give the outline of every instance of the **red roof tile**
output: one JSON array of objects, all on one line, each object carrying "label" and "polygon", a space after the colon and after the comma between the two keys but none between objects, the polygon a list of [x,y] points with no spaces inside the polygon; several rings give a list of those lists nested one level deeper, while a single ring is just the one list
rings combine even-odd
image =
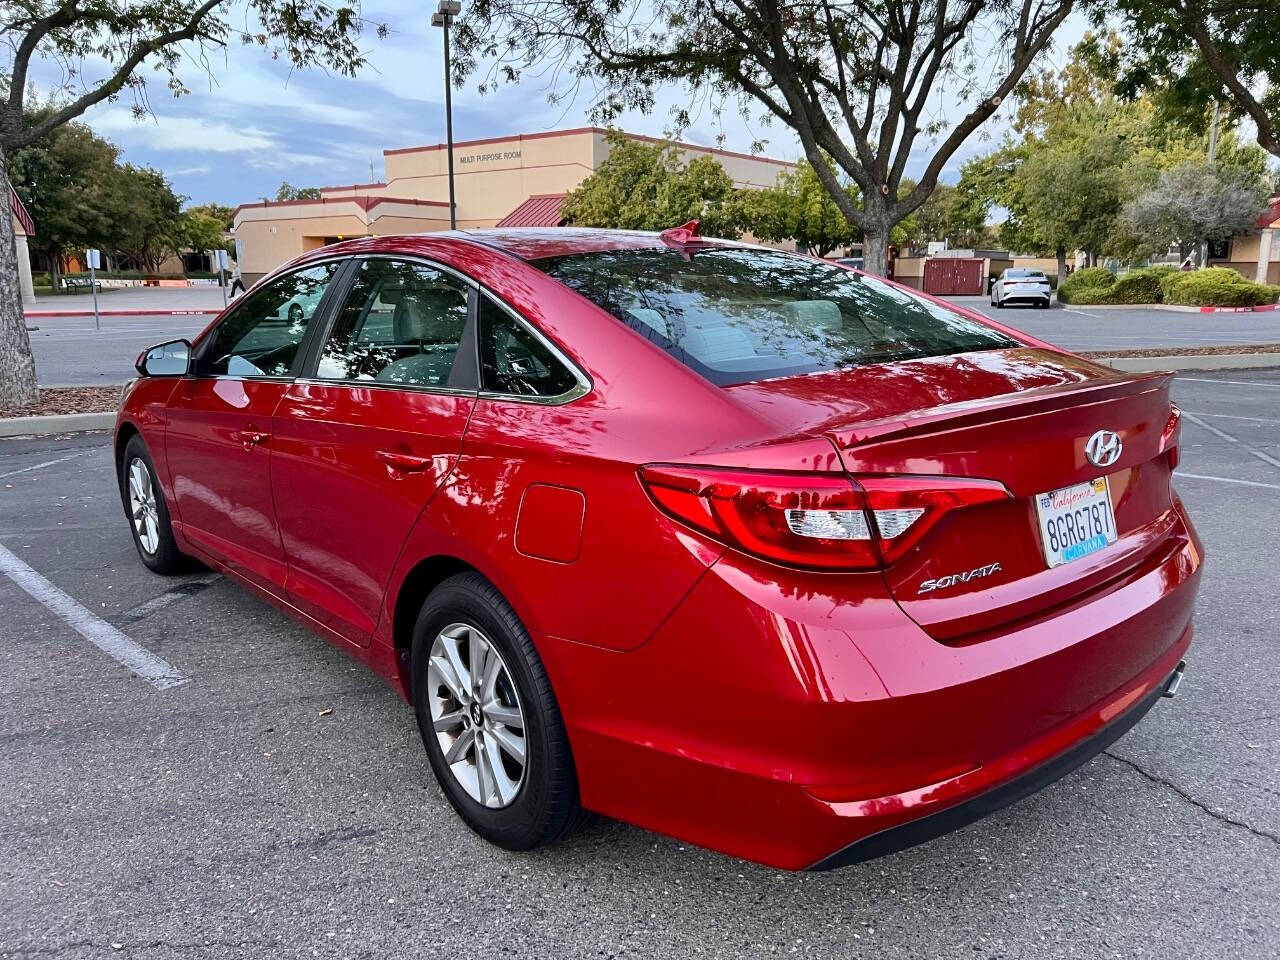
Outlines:
[{"label": "red roof tile", "polygon": [[1257,218],[1256,225],[1259,229],[1266,229],[1280,219],[1280,195],[1272,198],[1266,210]]},{"label": "red roof tile", "polygon": [[562,194],[532,195],[510,213],[496,223],[496,227],[557,227],[562,225],[561,209],[566,195]]}]

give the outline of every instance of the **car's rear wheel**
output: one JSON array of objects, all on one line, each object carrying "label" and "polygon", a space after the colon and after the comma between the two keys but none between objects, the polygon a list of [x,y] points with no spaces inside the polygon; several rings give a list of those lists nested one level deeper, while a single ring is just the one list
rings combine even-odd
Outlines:
[{"label": "car's rear wheel", "polygon": [[178,548],[173,535],[167,504],[146,445],[141,436],[136,434],[127,442],[119,467],[119,482],[123,505],[130,522],[131,533],[140,558],[147,567],[158,574],[167,575],[182,572],[189,564],[189,560]]},{"label": "car's rear wheel", "polygon": [[546,672],[528,634],[509,604],[489,581],[477,573],[463,573],[446,580],[429,595],[420,612],[414,630],[412,654],[413,699],[419,727],[434,773],[452,806],[474,831],[494,844],[512,850],[525,850],[551,843],[576,826],[582,816],[574,764],[564,724]]}]

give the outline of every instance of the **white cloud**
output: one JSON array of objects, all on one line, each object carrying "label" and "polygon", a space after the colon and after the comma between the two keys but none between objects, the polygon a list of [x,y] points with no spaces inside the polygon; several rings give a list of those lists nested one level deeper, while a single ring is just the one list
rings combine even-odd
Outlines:
[{"label": "white cloud", "polygon": [[187,116],[156,115],[138,120],[127,109],[109,108],[87,114],[85,119],[98,133],[119,135],[121,139],[138,143],[158,150],[179,151],[194,150],[217,153],[249,153],[278,150],[277,140],[268,132],[249,127],[235,128],[225,123],[215,122]]}]

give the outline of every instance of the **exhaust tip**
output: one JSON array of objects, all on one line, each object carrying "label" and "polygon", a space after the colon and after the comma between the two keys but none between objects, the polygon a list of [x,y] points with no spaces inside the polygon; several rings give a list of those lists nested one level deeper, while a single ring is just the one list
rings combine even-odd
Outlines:
[{"label": "exhaust tip", "polygon": [[1181,661],[1178,665],[1169,678],[1163,691],[1162,696],[1166,698],[1172,698],[1176,695],[1184,676],[1186,665],[1185,661]]}]

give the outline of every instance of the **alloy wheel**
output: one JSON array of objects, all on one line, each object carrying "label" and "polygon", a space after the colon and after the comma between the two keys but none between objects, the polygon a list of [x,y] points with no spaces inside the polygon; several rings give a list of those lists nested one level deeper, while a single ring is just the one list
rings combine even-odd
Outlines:
[{"label": "alloy wheel", "polygon": [[516,797],[525,778],[527,759],[524,716],[516,689],[506,665],[495,645],[474,625],[454,622],[439,632],[431,647],[427,674],[430,717],[445,763],[454,778],[473,800],[490,809],[507,807]]},{"label": "alloy wheel", "polygon": [[131,460],[128,470],[129,502],[130,514],[137,538],[144,551],[149,555],[155,554],[160,544],[158,507],[156,495],[149,468],[141,458],[136,457]]}]

